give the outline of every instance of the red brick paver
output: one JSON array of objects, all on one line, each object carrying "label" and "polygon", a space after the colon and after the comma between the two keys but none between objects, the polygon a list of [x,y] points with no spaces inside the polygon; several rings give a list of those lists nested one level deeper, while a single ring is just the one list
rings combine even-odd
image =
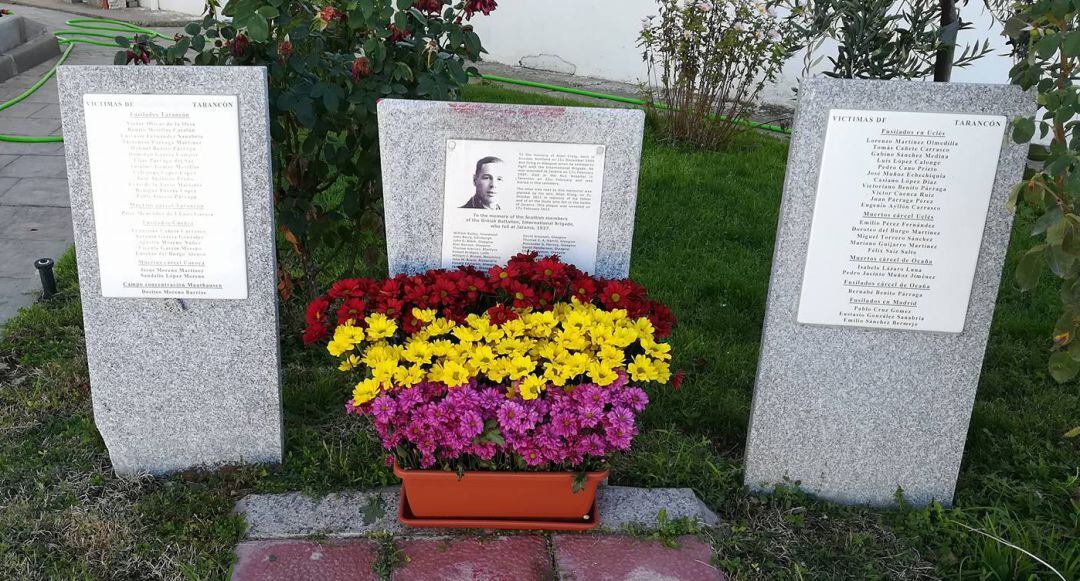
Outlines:
[{"label": "red brick paver", "polygon": [[668,548],[658,541],[647,541],[624,536],[568,535],[554,535],[555,557],[560,579],[567,581],[697,581],[725,579],[725,575],[710,564],[712,552],[709,546],[693,536],[683,536],[678,539],[678,548]]},{"label": "red brick paver", "polygon": [[466,537],[443,539],[411,539],[398,541],[398,546],[403,552],[404,564],[394,570],[392,578],[396,581],[420,581],[429,580],[452,581],[546,581],[554,578],[545,536],[538,535],[516,535],[514,536],[474,538]]},{"label": "red brick paver", "polygon": [[361,580],[377,580],[378,576],[373,571],[373,566],[377,559],[379,546],[377,541],[364,540],[336,541],[322,543],[294,540],[252,541],[241,543],[237,548],[237,560],[232,576],[232,581],[307,581],[311,580],[330,581],[338,579]]}]

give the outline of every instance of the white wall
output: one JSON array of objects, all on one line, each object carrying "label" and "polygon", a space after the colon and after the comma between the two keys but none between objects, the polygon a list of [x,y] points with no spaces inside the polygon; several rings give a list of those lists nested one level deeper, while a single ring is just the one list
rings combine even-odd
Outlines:
[{"label": "white wall", "polygon": [[[655,0],[504,0],[490,16],[475,19],[474,24],[489,54],[485,59],[518,66],[523,58],[535,62],[538,55],[553,55],[562,60],[543,57],[555,70],[562,70],[564,61],[579,75],[632,83],[641,82],[647,73],[640,49],[636,46],[642,18],[657,12]],[[958,82],[1007,83],[1011,61],[1000,27],[979,1],[973,1],[961,11],[963,19],[973,22],[973,29],[961,32],[958,41],[960,45],[989,39],[994,52],[966,69],[954,69],[952,80]],[[762,97],[768,104],[793,104],[793,88],[802,72],[802,54],[787,63],[778,81],[765,89]]]},{"label": "white wall", "polygon": [[[502,0],[490,16],[477,16],[472,22],[489,53],[485,58],[500,63],[518,65],[522,60],[558,71],[637,84],[645,78],[646,69],[636,42],[643,17],[657,13],[655,0]],[[963,69],[954,69],[952,80],[958,82],[1007,83],[1011,62],[1001,29],[979,0],[972,0],[961,12],[964,19],[973,22],[973,29],[961,32],[958,40],[961,45],[989,39],[994,53]],[[793,105],[794,88],[802,71],[802,55],[798,54],[786,64],[777,82],[764,88],[762,99],[769,104]],[[202,11],[206,0],[143,0],[148,7],[199,15]],[[822,49],[825,55],[834,45],[827,45]]]},{"label": "white wall", "polygon": [[[188,14],[195,16],[201,15],[205,7],[205,0],[140,0],[140,5],[148,8],[164,10]],[[224,1],[220,4],[224,6]]]}]

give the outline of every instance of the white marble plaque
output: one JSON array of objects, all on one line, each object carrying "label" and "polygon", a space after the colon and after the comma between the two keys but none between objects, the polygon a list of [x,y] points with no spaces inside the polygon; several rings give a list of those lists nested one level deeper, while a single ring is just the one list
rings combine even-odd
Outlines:
[{"label": "white marble plaque", "polygon": [[805,324],[962,333],[982,236],[1007,121],[1004,116],[831,109],[829,113],[797,320]]},{"label": "white marble plaque", "polygon": [[102,295],[108,297],[226,299],[244,299],[248,297],[241,178],[238,103],[235,95],[146,95],[84,94],[83,101]]},{"label": "white marble plaque", "polygon": [[517,253],[535,251],[541,256],[555,255],[587,272],[595,272],[605,165],[605,145],[596,144],[555,143],[451,139],[447,143],[443,203],[442,268],[470,265],[485,268],[504,263]]}]

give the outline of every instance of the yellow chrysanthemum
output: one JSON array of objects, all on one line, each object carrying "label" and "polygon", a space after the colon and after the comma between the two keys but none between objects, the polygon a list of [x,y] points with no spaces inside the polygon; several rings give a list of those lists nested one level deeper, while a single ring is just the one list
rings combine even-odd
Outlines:
[{"label": "yellow chrysanthemum", "polygon": [[585,349],[591,344],[585,334],[585,329],[568,328],[560,331],[555,334],[555,340],[560,348],[572,351],[577,351]]},{"label": "yellow chrysanthemum", "polygon": [[536,399],[546,387],[546,382],[541,378],[533,374],[529,374],[522,379],[518,386],[518,391],[520,392],[522,399],[529,400]]},{"label": "yellow chrysanthemum", "polygon": [[612,367],[617,367],[623,365],[625,354],[622,350],[612,345],[604,345],[597,352],[599,359]]},{"label": "yellow chrysanthemum", "polygon": [[534,360],[527,356],[523,355],[516,355],[510,361],[508,375],[510,379],[515,380],[520,379],[534,370],[537,364]]},{"label": "yellow chrysanthemum", "polygon": [[330,354],[335,357],[339,357],[344,353],[354,348],[354,344],[344,341],[339,341],[335,339],[328,342],[327,349]]},{"label": "yellow chrysanthemum", "polygon": [[664,343],[657,343],[651,339],[643,339],[640,343],[646,354],[650,357],[661,360],[671,360],[671,348],[670,344]]},{"label": "yellow chrysanthemum", "polygon": [[566,385],[568,378],[562,374],[560,370],[561,366],[557,364],[546,364],[543,378],[556,386],[562,387]]},{"label": "yellow chrysanthemum", "polygon": [[470,327],[458,326],[453,329],[452,333],[459,341],[466,342],[474,342],[481,341],[485,335],[478,330]]},{"label": "yellow chrysanthemum", "polygon": [[507,338],[498,342],[495,347],[496,352],[502,355],[506,355],[510,356],[522,354],[528,350],[525,343],[522,339],[514,338]]},{"label": "yellow chrysanthemum", "polygon": [[613,383],[619,377],[613,368],[601,362],[594,362],[589,365],[588,374],[591,380],[599,386],[607,386]]},{"label": "yellow chrysanthemum", "polygon": [[374,340],[392,337],[397,329],[397,325],[395,321],[387,317],[381,313],[374,313],[364,318],[367,325],[366,335],[368,340]]},{"label": "yellow chrysanthemum", "polygon": [[637,332],[631,327],[617,327],[612,336],[610,343],[619,348],[626,348],[637,340]]},{"label": "yellow chrysanthemum", "polygon": [[391,360],[379,362],[375,365],[371,366],[372,378],[377,381],[381,388],[390,388],[393,384],[396,371],[399,367],[395,361]]},{"label": "yellow chrysanthemum", "polygon": [[486,373],[494,362],[496,358],[494,350],[489,345],[478,345],[473,348],[469,355],[469,362],[480,372]]},{"label": "yellow chrysanthemum", "polygon": [[399,357],[398,348],[384,341],[369,346],[365,351],[362,359],[363,363],[369,367],[373,367],[381,363],[388,362],[392,362],[396,364]]},{"label": "yellow chrysanthemum", "polygon": [[462,364],[452,361],[448,361],[443,366],[441,381],[450,387],[459,387],[468,383],[470,377],[467,369]]},{"label": "yellow chrysanthemum", "polygon": [[433,348],[431,344],[424,340],[419,340],[413,339],[406,344],[402,354],[402,358],[409,362],[416,364],[426,364],[430,363],[433,355]]},{"label": "yellow chrysanthemum", "polygon": [[446,339],[438,339],[430,343],[435,357],[445,357],[454,344]]},{"label": "yellow chrysanthemum", "polygon": [[436,315],[435,309],[420,309],[415,307],[411,310],[413,317],[422,323],[430,323],[435,319]]},{"label": "yellow chrysanthemum", "polygon": [[522,317],[526,325],[526,332],[529,336],[539,338],[549,337],[553,332],[558,322],[553,312],[549,311],[540,311],[542,312],[528,313]]},{"label": "yellow chrysanthemum", "polygon": [[358,344],[364,341],[365,337],[365,333],[363,329],[352,325],[351,318],[348,323],[335,328],[333,340],[343,342],[350,343],[354,345]]},{"label": "yellow chrysanthemum", "polygon": [[649,319],[645,317],[639,317],[633,324],[635,330],[640,340],[653,339],[655,331],[655,328]]},{"label": "yellow chrysanthemum", "polygon": [[652,362],[649,358],[644,355],[637,355],[632,362],[628,365],[627,370],[634,381],[647,381],[651,380],[655,372]]},{"label": "yellow chrysanthemum", "polygon": [[359,382],[355,387],[353,394],[353,401],[354,405],[359,405],[368,402],[378,395],[379,391],[378,382],[371,378]]},{"label": "yellow chrysanthemum", "polygon": [[456,325],[454,321],[444,318],[437,318],[426,326],[425,330],[430,337],[436,337],[450,333],[451,331]]},{"label": "yellow chrysanthemum", "polygon": [[500,327],[507,338],[513,338],[522,337],[526,331],[526,324],[522,319],[518,318],[519,319],[508,320]]},{"label": "yellow chrysanthemum", "polygon": [[361,359],[355,354],[350,354],[340,362],[338,369],[342,371],[349,371],[357,367],[361,363]]}]

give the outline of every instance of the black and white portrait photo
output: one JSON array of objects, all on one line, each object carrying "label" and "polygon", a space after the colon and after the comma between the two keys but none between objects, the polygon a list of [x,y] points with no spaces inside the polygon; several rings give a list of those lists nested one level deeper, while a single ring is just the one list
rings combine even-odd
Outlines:
[{"label": "black and white portrait photo", "polygon": [[485,156],[476,161],[472,177],[473,193],[460,208],[465,209],[501,210],[500,201],[500,195],[505,191],[503,186],[508,186],[507,164],[501,158],[494,156]]}]

